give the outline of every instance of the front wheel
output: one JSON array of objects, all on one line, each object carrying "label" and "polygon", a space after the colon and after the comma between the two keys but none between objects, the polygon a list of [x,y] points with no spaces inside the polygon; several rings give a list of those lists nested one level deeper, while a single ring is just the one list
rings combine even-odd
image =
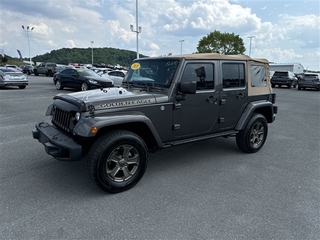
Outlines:
[{"label": "front wheel", "polygon": [[81,84],[81,91],[87,91],[88,89],[88,84],[84,82]]},{"label": "front wheel", "polygon": [[264,116],[260,114],[255,113],[247,124],[246,127],[237,134],[236,137],[237,146],[244,152],[249,153],[254,153],[260,150],[264,144],[266,140],[268,131],[268,127],[267,122]]},{"label": "front wheel", "polygon": [[88,167],[91,177],[98,187],[109,193],[118,193],[130,189],[138,183],[144,174],[147,167],[148,159],[148,153],[146,143],[137,134],[124,130],[115,130],[102,135],[91,147],[87,156]]},{"label": "front wheel", "polygon": [[57,90],[62,90],[63,88],[61,82],[58,80],[56,80],[55,85]]}]

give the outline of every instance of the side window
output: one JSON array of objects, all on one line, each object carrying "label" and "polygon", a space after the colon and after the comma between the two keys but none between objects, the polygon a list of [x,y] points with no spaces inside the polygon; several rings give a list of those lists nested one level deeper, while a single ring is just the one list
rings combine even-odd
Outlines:
[{"label": "side window", "polygon": [[72,69],[68,69],[63,72],[65,75],[71,76],[73,74],[73,70]]},{"label": "side window", "polygon": [[215,89],[214,88],[214,65],[209,63],[190,63],[188,64],[187,64],[184,70],[181,81],[196,81],[197,83],[197,90]]},{"label": "side window", "polygon": [[223,88],[241,88],[245,87],[245,79],[244,68],[244,64],[240,63],[223,63],[222,66],[222,74]]},{"label": "side window", "polygon": [[263,87],[267,86],[266,72],[266,68],[264,66],[252,65],[251,67],[250,65],[251,81],[251,86],[254,87]]}]

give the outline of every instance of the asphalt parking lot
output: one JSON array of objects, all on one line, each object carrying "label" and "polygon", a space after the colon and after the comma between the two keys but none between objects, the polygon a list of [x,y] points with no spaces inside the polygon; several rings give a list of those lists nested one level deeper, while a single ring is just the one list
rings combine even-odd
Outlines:
[{"label": "asphalt parking lot", "polygon": [[0,89],[0,150],[1,154],[0,213],[0,239],[185,239],[216,239],[220,240],[243,239],[316,240],[320,234],[320,93],[314,90],[300,91],[296,89],[274,88],[277,95],[278,114],[275,122],[269,125],[268,138],[263,148],[256,154],[245,154],[238,149],[234,138],[218,138],[171,148],[151,155],[148,168],[142,180],[131,190],[118,194],[107,194],[94,185],[87,172],[85,161],[75,162],[59,162],[46,154],[43,146],[32,138],[31,132],[36,122],[47,118],[45,112],[54,95],[60,92],[73,92],[68,90],[56,90],[50,77],[29,76],[29,85],[24,91],[16,87]]}]

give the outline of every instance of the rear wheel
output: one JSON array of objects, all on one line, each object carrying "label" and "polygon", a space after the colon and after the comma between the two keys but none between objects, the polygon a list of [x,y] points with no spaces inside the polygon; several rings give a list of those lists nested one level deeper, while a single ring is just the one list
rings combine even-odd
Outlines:
[{"label": "rear wheel", "polygon": [[275,88],[276,85],[274,84],[272,84],[272,88]]},{"label": "rear wheel", "polygon": [[260,114],[254,113],[256,114],[253,114],[249,122],[247,123],[246,127],[237,134],[236,137],[237,146],[244,152],[248,153],[252,153],[256,152],[260,150],[264,144],[266,140],[268,131],[268,127],[267,122],[264,116]]},{"label": "rear wheel", "polygon": [[147,167],[148,159],[148,153],[146,144],[137,134],[124,130],[116,130],[107,133],[99,138],[92,146],[87,156],[88,169],[93,180],[96,183],[98,187],[107,192],[112,193],[122,192],[131,188],[137,184],[144,174]]},{"label": "rear wheel", "polygon": [[290,83],[287,85],[287,89],[288,87],[289,89],[292,87],[292,83]]},{"label": "rear wheel", "polygon": [[50,69],[48,72],[48,76],[51,77],[53,76],[53,73]]},{"label": "rear wheel", "polygon": [[37,76],[40,74],[36,71],[38,70],[34,70],[34,75]]},{"label": "rear wheel", "polygon": [[88,84],[84,82],[81,84],[81,91],[87,91],[88,89]]},{"label": "rear wheel", "polygon": [[27,87],[25,86],[19,86],[19,89],[25,89]]}]

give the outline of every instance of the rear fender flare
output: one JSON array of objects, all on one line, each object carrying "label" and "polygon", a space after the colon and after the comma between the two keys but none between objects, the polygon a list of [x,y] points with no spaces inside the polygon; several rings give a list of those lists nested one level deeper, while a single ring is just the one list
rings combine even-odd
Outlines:
[{"label": "rear fender flare", "polygon": [[251,102],[247,105],[242,114],[235,128],[237,130],[241,130],[244,128],[254,112],[258,112],[265,116],[265,119],[266,117],[268,123],[272,122],[273,116],[273,105],[271,102],[265,101],[257,101],[255,102]]}]

